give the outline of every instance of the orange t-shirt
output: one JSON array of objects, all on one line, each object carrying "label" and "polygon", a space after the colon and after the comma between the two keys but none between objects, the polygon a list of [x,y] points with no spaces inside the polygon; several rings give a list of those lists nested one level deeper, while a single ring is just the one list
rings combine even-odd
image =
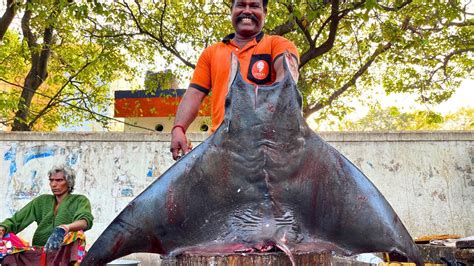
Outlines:
[{"label": "orange t-shirt", "polygon": [[290,41],[280,36],[272,35],[264,35],[262,31],[255,39],[246,44],[243,48],[239,48],[232,40],[233,34],[225,37],[223,41],[206,48],[201,55],[198,61],[192,78],[189,87],[199,90],[207,94],[211,91],[211,107],[212,125],[211,132],[214,132],[223,121],[225,112],[224,107],[225,101],[228,91],[228,83],[231,60],[231,52],[234,52],[238,59],[240,64],[240,71],[243,78],[248,82],[253,84],[264,85],[272,84],[275,79],[276,74],[273,68],[273,63],[277,57],[288,51],[297,58],[299,58],[296,46]]}]

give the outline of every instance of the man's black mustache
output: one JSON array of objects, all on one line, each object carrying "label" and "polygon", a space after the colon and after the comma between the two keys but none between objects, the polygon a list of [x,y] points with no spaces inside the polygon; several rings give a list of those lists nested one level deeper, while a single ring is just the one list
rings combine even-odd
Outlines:
[{"label": "man's black mustache", "polygon": [[257,17],[255,15],[251,14],[242,14],[237,17],[237,20],[239,23],[242,19],[247,18],[252,20],[257,23],[258,21]]}]

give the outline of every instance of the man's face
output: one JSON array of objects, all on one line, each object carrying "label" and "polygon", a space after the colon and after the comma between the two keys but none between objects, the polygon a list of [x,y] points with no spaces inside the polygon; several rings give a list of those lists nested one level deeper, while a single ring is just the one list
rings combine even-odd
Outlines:
[{"label": "man's face", "polygon": [[49,179],[50,187],[52,191],[52,193],[56,196],[60,196],[66,193],[68,193],[69,190],[68,185],[63,172],[58,172],[53,174],[52,174]]},{"label": "man's face", "polygon": [[255,35],[259,33],[262,29],[265,21],[266,11],[263,6],[262,0],[236,0],[232,8],[232,14],[231,14],[233,26],[237,34],[243,37],[250,37]]}]

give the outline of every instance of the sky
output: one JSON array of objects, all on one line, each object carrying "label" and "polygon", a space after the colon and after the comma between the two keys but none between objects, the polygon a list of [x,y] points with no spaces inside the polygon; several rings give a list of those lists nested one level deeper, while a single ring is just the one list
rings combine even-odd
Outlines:
[{"label": "sky", "polygon": [[448,114],[446,113],[452,112],[462,107],[474,108],[474,80],[465,80],[460,87],[450,99],[443,103],[442,103],[435,107],[437,111],[443,114]]}]

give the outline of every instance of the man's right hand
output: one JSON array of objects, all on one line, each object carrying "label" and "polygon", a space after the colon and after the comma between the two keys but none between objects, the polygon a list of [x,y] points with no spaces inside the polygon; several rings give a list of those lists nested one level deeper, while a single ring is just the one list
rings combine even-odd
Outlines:
[{"label": "man's right hand", "polygon": [[192,122],[196,117],[198,113],[200,104],[204,98],[207,94],[201,91],[191,87],[189,87],[186,91],[178,107],[176,114],[174,125],[171,131],[171,145],[170,150],[172,154],[174,160],[177,160],[187,153],[191,151],[191,143],[187,139],[185,134],[186,129]]},{"label": "man's right hand", "polygon": [[173,159],[176,160],[180,159],[182,156],[190,152],[191,150],[191,145],[189,144],[183,129],[179,127],[174,127],[171,133],[172,134],[170,151],[171,151]]}]

